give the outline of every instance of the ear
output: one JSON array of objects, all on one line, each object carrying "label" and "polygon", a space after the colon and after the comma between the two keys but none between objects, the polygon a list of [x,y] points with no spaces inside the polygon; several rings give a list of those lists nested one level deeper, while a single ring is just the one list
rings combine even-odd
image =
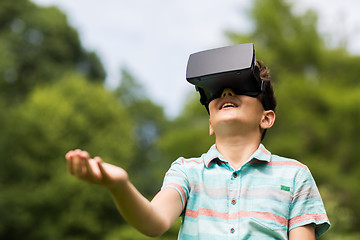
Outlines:
[{"label": "ear", "polygon": [[214,131],[211,124],[211,119],[209,119],[209,134],[211,137],[214,133]]},{"label": "ear", "polygon": [[262,118],[260,123],[260,127],[263,129],[267,129],[272,127],[275,121],[275,112],[272,110],[266,110],[268,111],[264,111],[264,114]]}]

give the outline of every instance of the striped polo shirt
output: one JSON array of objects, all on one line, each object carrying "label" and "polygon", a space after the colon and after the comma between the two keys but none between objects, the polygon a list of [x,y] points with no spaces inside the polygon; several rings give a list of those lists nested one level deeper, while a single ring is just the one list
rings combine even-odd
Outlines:
[{"label": "striped polo shirt", "polygon": [[183,204],[182,223],[178,238],[182,240],[243,239],[288,239],[288,234],[291,229],[312,223],[316,228],[316,238],[326,231],[330,226],[323,203],[315,182],[308,168],[298,161],[273,155],[261,144],[257,150],[240,169],[234,170],[219,152],[214,144],[207,153],[198,158],[180,158],[173,162],[164,179],[163,188],[170,187],[176,189],[180,195]]}]

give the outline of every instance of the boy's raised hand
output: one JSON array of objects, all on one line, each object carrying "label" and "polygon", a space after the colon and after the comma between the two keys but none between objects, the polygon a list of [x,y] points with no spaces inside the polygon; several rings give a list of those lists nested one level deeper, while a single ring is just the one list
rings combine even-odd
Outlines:
[{"label": "boy's raised hand", "polygon": [[78,178],[90,183],[101,185],[105,187],[110,189],[114,187],[118,186],[124,183],[128,180],[128,176],[127,172],[123,169],[114,165],[105,163],[98,157],[91,159],[89,153],[80,149],[76,149],[68,152],[65,156],[67,162],[68,170],[70,173]]},{"label": "boy's raised hand", "polygon": [[175,189],[171,188],[165,188],[158,193],[151,202],[141,194],[129,180],[127,172],[122,168],[109,164],[105,163],[98,157],[91,159],[88,152],[79,149],[70,151],[66,155],[67,163],[69,172],[78,178],[90,183],[97,184],[106,187],[110,192],[121,215],[131,224],[141,232],[146,235],[155,237],[160,235],[169,229],[182,212],[182,204],[181,197]]}]

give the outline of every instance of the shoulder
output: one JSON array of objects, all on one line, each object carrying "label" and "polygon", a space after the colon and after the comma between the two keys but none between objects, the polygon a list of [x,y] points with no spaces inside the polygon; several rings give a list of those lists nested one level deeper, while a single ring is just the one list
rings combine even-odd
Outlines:
[{"label": "shoulder", "polygon": [[270,165],[275,166],[287,168],[294,168],[300,170],[304,170],[308,171],[309,170],[307,166],[297,160],[285,157],[277,156],[279,155],[273,155],[272,153],[271,157],[271,161],[269,163]]},{"label": "shoulder", "polygon": [[188,177],[195,174],[195,173],[202,172],[205,168],[205,161],[203,157],[202,156],[200,157],[196,157],[190,158],[180,157],[177,159],[172,163],[170,168],[169,171],[173,171],[182,172]]},{"label": "shoulder", "polygon": [[259,148],[258,149],[255,153],[254,155],[254,159],[259,160],[261,161],[255,161],[255,164],[260,164],[260,163],[268,165],[269,167],[273,167],[277,169],[289,169],[308,170],[308,167],[304,164],[299,161],[292,158],[285,157],[274,154],[267,150],[264,145],[260,144]]},{"label": "shoulder", "polygon": [[191,158],[179,157],[178,159],[173,162],[173,164],[191,165],[195,165],[204,164],[204,159],[201,157],[195,157]]},{"label": "shoulder", "polygon": [[207,161],[208,157],[206,152],[199,157],[194,157],[188,158],[184,157],[180,157],[173,162],[172,165],[180,165],[186,167],[200,167],[200,168],[205,166],[208,160]]},{"label": "shoulder", "polygon": [[316,183],[308,167],[304,164],[294,159],[282,157],[276,155],[272,155],[272,158],[270,162],[272,165],[282,169],[277,173],[283,177],[286,176],[293,179],[293,186],[294,200],[299,196],[315,196],[319,199],[319,193],[317,188]]},{"label": "shoulder", "polygon": [[268,171],[271,171],[273,175],[281,176],[287,178],[291,178],[296,181],[300,178],[312,178],[309,168],[304,164],[297,160],[272,154],[270,158],[270,161],[266,163]]}]

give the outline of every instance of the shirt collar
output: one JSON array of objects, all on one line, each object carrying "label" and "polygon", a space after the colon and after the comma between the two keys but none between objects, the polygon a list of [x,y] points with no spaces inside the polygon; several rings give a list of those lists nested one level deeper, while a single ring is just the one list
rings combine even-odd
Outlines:
[{"label": "shirt collar", "polygon": [[[205,155],[205,157],[204,159],[206,167],[209,167],[212,161],[217,160],[219,160],[223,162],[228,162],[225,159],[217,149],[216,146],[216,144],[213,144],[209,150]],[[260,144],[258,148],[250,157],[248,161],[248,162],[252,160],[252,159],[256,159],[262,161],[270,162],[271,160],[271,152],[266,149],[263,144]]]}]

